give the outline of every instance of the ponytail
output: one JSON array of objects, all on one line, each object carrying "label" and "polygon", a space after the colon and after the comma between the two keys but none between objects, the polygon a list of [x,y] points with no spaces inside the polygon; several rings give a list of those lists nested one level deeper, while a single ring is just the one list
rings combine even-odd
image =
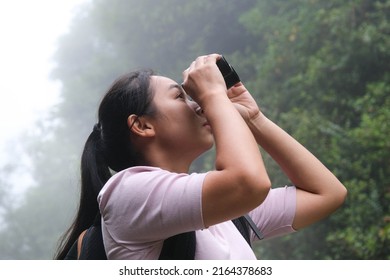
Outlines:
[{"label": "ponytail", "polygon": [[82,232],[92,224],[96,216],[100,214],[97,201],[97,197],[101,189],[111,176],[109,168],[105,162],[102,149],[101,129],[100,124],[96,124],[93,129],[85,144],[81,159],[81,191],[80,195],[79,208],[71,226],[64,234],[57,253],[55,259],[64,259],[70,248]]},{"label": "ponytail", "polygon": [[80,206],[80,210],[86,212],[85,215],[90,217],[88,222],[92,222],[94,218],[93,214],[97,214],[98,210],[97,197],[101,189],[111,176],[109,168],[103,155],[100,123],[96,124],[92,132],[86,142],[81,159],[81,182],[82,186],[81,191]]}]

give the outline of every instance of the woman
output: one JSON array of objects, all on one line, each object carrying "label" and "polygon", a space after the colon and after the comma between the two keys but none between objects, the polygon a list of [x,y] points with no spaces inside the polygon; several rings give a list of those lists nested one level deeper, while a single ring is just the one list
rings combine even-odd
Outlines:
[{"label": "woman", "polygon": [[[177,234],[190,231],[196,231],[196,246],[195,259],[255,259],[254,253],[230,220],[249,213],[265,238],[296,231],[324,218],[341,206],[346,196],[346,190],[336,177],[307,150],[279,127],[263,115],[256,103],[241,82],[228,90],[216,64],[220,56],[213,54],[199,57],[183,72],[184,82],[181,86],[172,80],[146,71],[134,72],[117,80],[102,100],[99,110],[99,121],[86,143],[82,159],[82,192],[78,214],[57,257],[61,260],[82,231],[89,227],[99,210],[99,205],[105,249],[109,259],[158,259],[165,239]],[[258,146],[259,144],[280,166],[296,187],[270,188],[270,182]],[[191,163],[215,144],[216,151],[215,170],[199,174],[188,174]],[[110,169],[118,172],[111,177]],[[189,100],[188,94],[194,101]]]}]

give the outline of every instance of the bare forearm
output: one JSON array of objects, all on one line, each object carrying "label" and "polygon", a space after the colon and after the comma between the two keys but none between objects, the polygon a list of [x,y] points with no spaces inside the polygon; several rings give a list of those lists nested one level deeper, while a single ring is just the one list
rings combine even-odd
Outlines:
[{"label": "bare forearm", "polygon": [[341,184],[337,178],[310,152],[302,145],[282,129],[266,117],[260,114],[260,116],[251,122],[249,126],[257,142],[279,165],[295,186],[312,193],[319,194],[330,192],[332,188],[339,188]]},{"label": "bare forearm", "polygon": [[259,150],[256,141],[254,137],[239,114],[227,98],[214,98],[214,100],[210,100],[204,107],[205,114],[212,127],[216,143],[216,167],[218,171],[225,168],[232,168],[238,170],[243,168],[247,170],[253,168],[258,173],[263,173],[267,179],[267,176]]},{"label": "bare forearm", "polygon": [[341,206],[345,199],[347,191],[340,181],[309,151],[281,128],[261,114],[258,117],[250,122],[249,126],[259,145],[263,147],[279,165],[292,182],[297,187],[296,210],[292,226],[296,229],[300,229],[316,222],[324,218]]},{"label": "bare forearm", "polygon": [[282,129],[262,114],[253,98],[243,85],[231,89],[230,96],[231,100],[235,103],[236,107],[249,127],[258,144],[274,159],[290,180],[297,187],[296,198],[296,206],[294,218],[292,225],[295,229],[300,229],[316,222],[327,216],[341,206],[344,201],[347,192],[345,188],[337,178],[310,152],[302,145]]}]

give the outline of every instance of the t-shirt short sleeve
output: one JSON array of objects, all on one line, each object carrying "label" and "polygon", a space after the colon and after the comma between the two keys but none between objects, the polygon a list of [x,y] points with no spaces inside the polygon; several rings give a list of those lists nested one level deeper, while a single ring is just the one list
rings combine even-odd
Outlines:
[{"label": "t-shirt short sleeve", "polygon": [[271,189],[263,203],[249,213],[254,222],[258,227],[264,238],[269,238],[278,236],[293,232],[295,232],[292,225],[296,210],[296,188],[293,186],[284,186],[286,187],[275,188]]},{"label": "t-shirt short sleeve", "polygon": [[115,241],[123,244],[136,243],[146,243],[150,241],[162,240],[175,234],[204,228],[202,213],[201,197],[203,181],[206,174],[184,174],[172,173],[155,167],[133,167],[114,175],[107,183],[98,196],[98,200],[105,230]]}]

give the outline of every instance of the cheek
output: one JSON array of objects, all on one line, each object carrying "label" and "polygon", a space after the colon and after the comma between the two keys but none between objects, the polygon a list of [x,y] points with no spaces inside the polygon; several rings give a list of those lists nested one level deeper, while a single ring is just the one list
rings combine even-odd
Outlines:
[{"label": "cheek", "polygon": [[[159,116],[157,118],[157,127],[160,133],[165,134],[171,134],[171,137],[182,137],[188,135],[192,135],[201,128],[201,122],[199,118],[191,107],[187,104],[164,104],[164,110],[160,110]],[[165,137],[169,137],[168,135]]]}]

